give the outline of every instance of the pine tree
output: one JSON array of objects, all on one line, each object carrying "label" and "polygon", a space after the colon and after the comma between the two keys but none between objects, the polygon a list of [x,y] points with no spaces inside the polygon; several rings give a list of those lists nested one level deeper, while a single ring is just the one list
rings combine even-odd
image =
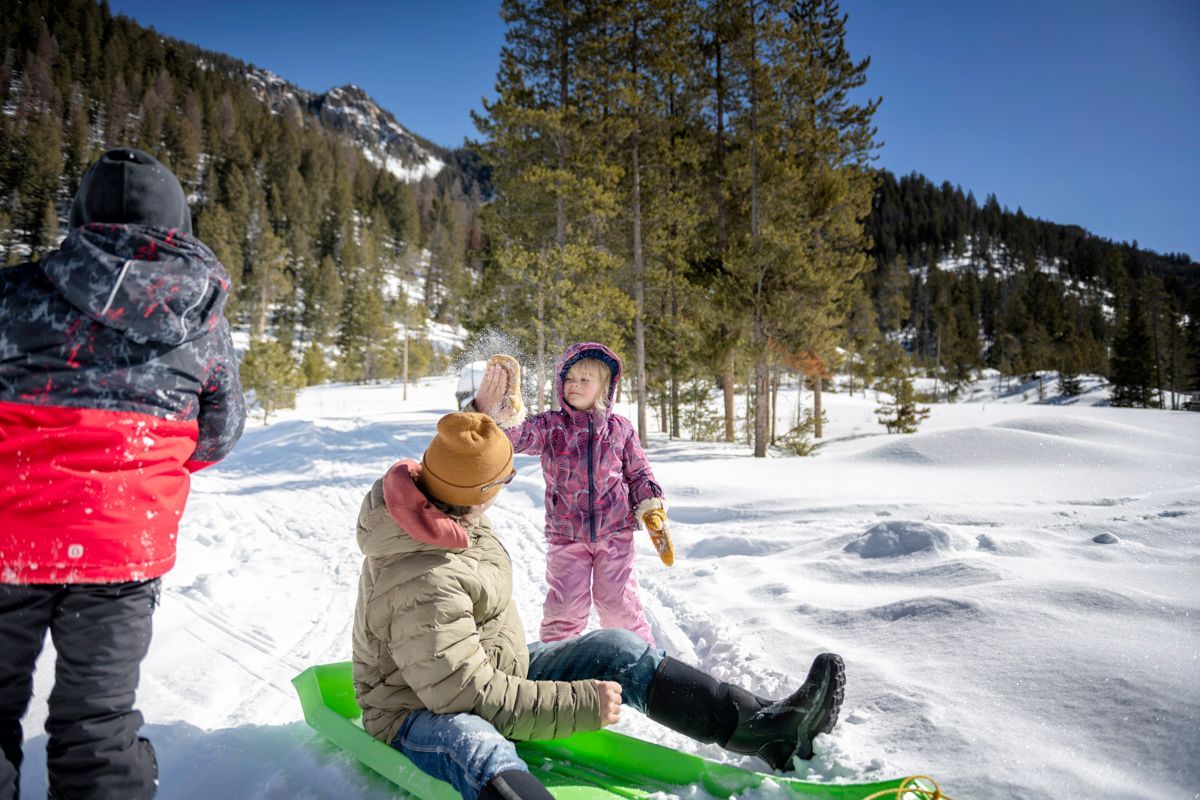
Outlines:
[{"label": "pine tree", "polygon": [[320,384],[327,380],[329,375],[329,370],[323,348],[315,339],[304,352],[300,369],[306,386],[312,386]]},{"label": "pine tree", "polygon": [[692,5],[660,0],[640,0],[630,3],[609,2],[598,6],[600,17],[594,42],[585,49],[586,70],[600,90],[605,113],[593,122],[604,132],[598,143],[609,151],[605,161],[625,167],[616,188],[620,204],[628,210],[615,220],[605,241],[608,249],[626,261],[625,273],[633,308],[631,377],[636,402],[639,437],[645,438],[650,382],[662,385],[663,419],[674,433],[679,428],[676,408],[684,341],[679,318],[692,295],[685,279],[688,251],[694,249],[700,223],[700,168],[701,96],[693,77],[703,66],[696,58],[692,33],[699,15]]},{"label": "pine tree", "polygon": [[34,112],[28,122],[24,133],[18,143],[19,156],[17,182],[17,190],[20,194],[25,218],[17,221],[26,232],[25,241],[36,255],[44,254],[51,246],[47,244],[58,237],[58,214],[47,214],[47,206],[53,208],[57,202],[62,163],[60,142],[61,128],[58,118],[49,112]]},{"label": "pine tree", "polygon": [[325,255],[312,273],[304,295],[304,307],[302,320],[313,341],[325,344],[329,343],[338,326],[344,298],[341,277],[337,266],[330,255]]},{"label": "pine tree", "polygon": [[886,267],[880,280],[876,300],[881,330],[885,332],[899,332],[907,322],[911,311],[909,297],[910,276],[907,265],[902,257],[896,256]]},{"label": "pine tree", "polygon": [[480,153],[492,167],[497,197],[486,211],[485,226],[491,237],[497,274],[486,285],[499,290],[489,295],[497,310],[490,319],[520,331],[535,356],[538,411],[544,406],[549,347],[573,338],[590,320],[606,330],[584,329],[584,336],[598,339],[627,320],[629,302],[615,286],[614,270],[621,263],[599,246],[608,224],[618,209],[614,186],[622,170],[602,157],[596,100],[607,93],[603,75],[589,75],[581,49],[594,40],[595,26],[603,14],[589,15],[575,5],[548,0],[504,0],[500,11],[507,27],[497,78],[495,101],[484,101],[484,114],[474,115],[476,126],[488,138]]},{"label": "pine tree", "polygon": [[41,220],[39,226],[41,238],[34,252],[40,257],[56,249],[60,241],[59,218],[53,201],[48,201],[44,206]]},{"label": "pine tree", "polygon": [[1154,400],[1154,355],[1149,327],[1139,293],[1133,292],[1125,315],[1113,344],[1109,379],[1113,387],[1111,402],[1113,406],[1128,407],[1150,407]]},{"label": "pine tree", "polygon": [[81,86],[76,82],[72,87],[70,98],[70,109],[63,136],[63,151],[65,159],[64,174],[66,181],[66,194],[73,198],[79,188],[79,182],[92,159],[90,138],[91,130],[86,107],[86,99]]},{"label": "pine tree", "polygon": [[897,343],[888,341],[882,344],[878,360],[881,378],[876,388],[880,392],[890,395],[890,399],[882,401],[876,412],[880,422],[891,433],[913,433],[928,416],[931,409],[918,406],[906,356]]},{"label": "pine tree", "polygon": [[244,246],[241,238],[225,206],[220,204],[214,204],[201,208],[194,219],[194,229],[198,237],[211,248],[214,254],[225,267],[230,275],[233,287],[230,293],[225,312],[227,318],[236,324],[239,311],[238,292],[243,282]]},{"label": "pine tree", "polygon": [[349,266],[346,270],[349,274],[344,290],[340,332],[338,343],[341,354],[339,373],[340,379],[358,382],[376,381],[395,374],[395,330],[386,313],[382,282],[378,262],[373,251],[363,252],[348,242],[343,252]]},{"label": "pine tree", "polygon": [[847,317],[845,327],[847,358],[845,367],[849,377],[849,391],[852,395],[856,387],[856,379],[860,380],[864,398],[867,389],[872,381],[874,365],[871,356],[876,349],[880,340],[880,331],[874,307],[866,290],[864,289],[856,293],[851,301],[850,312]]},{"label": "pine tree", "polygon": [[195,179],[198,159],[203,147],[202,137],[203,121],[200,103],[194,91],[189,91],[185,97],[181,113],[167,113],[164,120],[164,143],[173,165],[173,170],[185,187]]},{"label": "pine tree", "polygon": [[1083,390],[1079,376],[1083,368],[1083,359],[1078,331],[1075,319],[1078,313],[1078,301],[1072,300],[1066,307],[1061,331],[1055,342],[1055,346],[1060,393],[1067,398],[1078,396]]},{"label": "pine tree", "polygon": [[0,251],[4,255],[0,263],[0,267],[12,266],[21,262],[18,249],[15,245],[11,219],[6,211],[0,210]]},{"label": "pine tree", "polygon": [[1146,274],[1138,287],[1142,295],[1147,319],[1147,328],[1151,336],[1152,372],[1152,386],[1156,387],[1157,395],[1156,402],[1157,408],[1164,408],[1164,389],[1170,385],[1167,379],[1170,369],[1168,362],[1170,330],[1173,325],[1171,310],[1171,299],[1162,280],[1153,274]]},{"label": "pine tree", "polygon": [[[1184,374],[1184,387],[1195,394],[1200,394],[1200,292],[1192,296],[1187,311],[1187,322],[1183,335],[1184,366],[1181,370]],[[1200,396],[1195,399],[1200,400]]]},{"label": "pine tree", "polygon": [[769,433],[769,392],[768,339],[775,339],[794,352],[812,350],[827,358],[833,349],[837,328],[847,313],[853,279],[867,268],[865,233],[860,221],[869,212],[874,178],[866,164],[874,144],[871,120],[878,101],[859,106],[848,102],[847,92],[864,84],[868,61],[853,62],[845,48],[845,20],[834,1],[787,3],[750,0],[735,62],[745,84],[742,106],[734,116],[742,157],[731,173],[730,192],[749,211],[732,245],[728,264],[749,329],[757,403],[754,455],[765,456]]},{"label": "pine tree", "polygon": [[702,141],[709,167],[703,171],[712,176],[708,184],[708,208],[712,221],[708,254],[694,257],[691,279],[703,299],[697,314],[701,341],[710,344],[702,354],[717,375],[723,396],[724,442],[732,443],[735,439],[735,398],[738,348],[747,337],[746,321],[737,311],[740,299],[735,289],[736,282],[726,266],[730,255],[733,209],[727,195],[732,162],[728,156],[731,139],[729,128],[730,114],[740,108],[740,93],[737,86],[738,77],[732,56],[741,38],[744,16],[741,4],[716,3],[707,14],[701,13],[698,28],[703,41],[701,51],[706,59],[702,87],[707,88],[708,110],[712,117],[713,129],[707,141]]},{"label": "pine tree", "polygon": [[251,244],[247,260],[250,266],[243,293],[252,316],[252,331],[254,336],[260,338],[266,335],[272,311],[276,303],[287,295],[292,285],[289,274],[288,253],[282,241],[269,227],[264,227]]},{"label": "pine tree", "polygon": [[425,282],[424,302],[438,322],[457,321],[459,309],[456,300],[460,302],[467,297],[471,284],[467,273],[465,232],[460,209],[443,196],[436,204],[439,212],[429,242],[429,261]]},{"label": "pine tree", "polygon": [[116,76],[107,106],[105,122],[105,148],[110,148],[129,145],[132,138],[129,131],[130,121],[130,116],[133,110],[133,104],[123,77]]},{"label": "pine tree", "polygon": [[255,339],[251,343],[240,366],[240,378],[244,389],[254,392],[255,399],[263,414],[263,421],[266,425],[271,414],[280,409],[294,407],[297,392],[303,381],[303,377],[286,349],[275,340]]},{"label": "pine tree", "polygon": [[982,365],[980,320],[982,303],[980,282],[975,272],[967,272],[955,285],[954,300],[956,316],[956,349],[951,353],[952,377],[959,385],[968,381],[976,369]]}]

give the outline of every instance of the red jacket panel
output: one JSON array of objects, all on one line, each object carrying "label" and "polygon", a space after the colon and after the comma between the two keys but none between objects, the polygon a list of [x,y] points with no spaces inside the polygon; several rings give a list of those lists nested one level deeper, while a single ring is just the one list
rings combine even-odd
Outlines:
[{"label": "red jacket panel", "polygon": [[175,562],[177,528],[188,496],[190,473],[185,465],[197,446],[197,420],[174,421],[139,413],[0,402],[0,485],[7,487],[0,499],[0,583],[99,583],[149,579],[163,575]]}]

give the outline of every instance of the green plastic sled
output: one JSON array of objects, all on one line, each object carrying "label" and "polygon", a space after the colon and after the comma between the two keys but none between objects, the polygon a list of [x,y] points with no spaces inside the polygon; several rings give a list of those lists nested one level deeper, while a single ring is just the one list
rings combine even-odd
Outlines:
[{"label": "green plastic sled", "polygon": [[[791,791],[797,798],[820,798],[824,800],[860,800],[882,790],[897,790],[902,779],[862,784],[824,784],[753,772],[609,731],[579,733],[562,740],[516,742],[518,753],[558,800],[610,800],[614,798],[644,799],[655,793],[680,794],[680,786],[699,785],[716,798],[729,798],[768,780]],[[400,752],[367,734],[361,727],[361,713],[354,696],[350,661],[310,667],[291,680],[299,696],[307,723],[357,760],[421,800],[461,800],[457,791],[449,784],[426,775]]]}]

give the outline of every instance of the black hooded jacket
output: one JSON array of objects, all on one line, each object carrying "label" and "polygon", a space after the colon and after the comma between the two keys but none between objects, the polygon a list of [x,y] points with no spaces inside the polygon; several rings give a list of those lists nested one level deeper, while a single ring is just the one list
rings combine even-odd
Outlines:
[{"label": "black hooded jacket", "polygon": [[207,247],[187,233],[165,228],[95,223],[74,229],[57,250],[38,262],[0,270],[0,487],[0,582],[85,582],[149,578],[166,571],[174,560],[174,536],[187,494],[189,472],[224,458],[242,434],[245,410],[229,328],[222,314],[230,284],[227,272]]}]

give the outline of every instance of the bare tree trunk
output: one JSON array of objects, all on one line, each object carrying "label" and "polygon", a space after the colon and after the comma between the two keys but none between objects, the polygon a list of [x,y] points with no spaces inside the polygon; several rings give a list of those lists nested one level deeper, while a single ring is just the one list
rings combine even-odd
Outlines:
[{"label": "bare tree trunk", "polygon": [[849,380],[848,396],[853,396],[855,389],[855,360],[856,354],[854,348],[853,342],[848,340],[845,347],[847,354],[847,359],[846,361]]},{"label": "bare tree trunk", "polygon": [[814,438],[822,438],[822,376],[818,373],[814,378]]},{"label": "bare tree trunk", "polygon": [[770,441],[773,446],[777,438],[777,424],[776,426],[779,385],[779,377],[780,371],[778,367],[772,367],[770,381],[771,387],[770,410],[771,408],[770,429]]},{"label": "bare tree trunk", "polygon": [[735,412],[735,369],[734,349],[730,348],[726,355],[722,379],[724,399],[725,441],[732,444],[735,440],[735,428],[734,424]]},{"label": "bare tree trunk", "polygon": [[[670,412],[668,406],[668,395],[665,389],[659,395],[659,427],[660,433],[665,433],[670,436],[668,421]],[[660,353],[658,364],[660,374],[665,373],[667,369],[665,363],[665,356]]]},{"label": "bare tree trunk", "polygon": [[679,314],[679,301],[674,278],[674,268],[672,267],[670,277],[670,317],[672,328],[672,358],[666,372],[668,376],[670,400],[671,426],[671,438],[681,438],[680,423],[679,384],[677,355],[678,351],[677,339],[674,334],[681,326]]},{"label": "bare tree trunk", "polygon": [[726,212],[724,198],[724,190],[725,174],[724,170],[725,138],[724,116],[725,112],[725,83],[722,65],[722,42],[718,40],[716,44],[716,143],[716,171],[717,185],[716,198],[718,245],[719,252],[723,260],[727,247]]},{"label": "bare tree trunk", "polygon": [[756,317],[754,324],[755,357],[754,372],[755,400],[754,453],[755,457],[766,457],[770,427],[770,406],[769,367],[765,341],[764,322]]},{"label": "bare tree trunk", "polygon": [[267,289],[266,280],[260,281],[259,302],[259,312],[256,324],[256,334],[257,338],[263,338],[265,335],[265,330],[267,322],[267,300],[268,294]]},{"label": "bare tree trunk", "polygon": [[942,334],[941,330],[939,329],[936,345],[936,363],[934,377],[935,377],[934,392],[934,399],[937,403],[940,397],[939,390],[939,379],[941,371],[941,367],[940,354]]},{"label": "bare tree trunk", "polygon": [[795,409],[795,425],[797,428],[803,423],[803,405],[802,398],[804,374],[798,370],[797,373],[797,389]]},{"label": "bare tree trunk", "polygon": [[635,126],[631,144],[632,176],[632,208],[634,276],[636,368],[637,374],[637,418],[639,439],[644,447],[646,441],[646,393],[645,334],[644,313],[645,281],[641,234],[640,197],[640,173],[638,157],[638,134]]},{"label": "bare tree trunk", "polygon": [[[552,387],[550,394],[549,403],[550,409],[556,411],[560,410],[561,406],[557,386],[558,376],[553,374],[549,376],[549,381]],[[556,330],[554,334],[555,351],[561,354],[565,348],[565,344],[563,340],[563,335],[560,330]]]},{"label": "bare tree trunk", "polygon": [[[565,114],[569,98],[569,36],[567,10],[564,6],[559,9],[562,15],[558,36],[558,46],[559,112]],[[560,191],[556,199],[556,243],[561,254],[566,244],[565,198]],[[567,164],[567,143],[565,131],[560,131],[558,145],[558,166],[560,171],[565,172]]]},{"label": "bare tree trunk", "polygon": [[[559,112],[565,114],[569,98],[569,24],[566,5],[559,8],[562,15],[558,35],[558,48]],[[566,244],[566,229],[565,198],[560,191],[556,199],[556,219],[555,240],[557,251],[556,283],[562,279],[562,261],[564,257]],[[545,357],[544,323],[545,317],[545,303],[543,293],[539,292],[538,301],[539,323],[538,337],[539,383],[539,413],[544,407],[542,399],[545,391],[544,369]],[[568,145],[565,130],[560,130],[558,140],[558,166],[560,171],[565,172],[567,167]],[[551,390],[549,404],[552,410],[558,410],[559,403],[556,391]]]},{"label": "bare tree trunk", "polygon": [[[727,220],[725,205],[725,172],[724,168],[725,148],[725,78],[723,68],[723,47],[719,32],[715,50],[716,122],[716,177],[717,181],[715,195],[717,218],[718,250],[723,262],[728,248]],[[734,348],[730,347],[725,356],[722,383],[724,397],[725,441],[732,444],[735,440],[734,411],[735,397]]]},{"label": "bare tree trunk", "polygon": [[679,394],[679,383],[676,369],[672,365],[669,375],[670,436],[676,439],[681,438],[680,423]]},{"label": "bare tree trunk", "polygon": [[747,446],[753,445],[753,425],[752,420],[754,415],[752,407],[753,391],[753,367],[749,367],[747,372],[745,385],[746,397],[745,409],[746,419],[745,423],[746,435],[746,442]]},{"label": "bare tree trunk", "polygon": [[1161,297],[1155,297],[1154,316],[1151,327],[1152,331],[1155,367],[1155,376],[1156,390],[1158,397],[1158,409],[1165,408],[1163,392],[1162,363],[1160,343]]},{"label": "bare tree trunk", "polygon": [[403,350],[402,383],[403,387],[402,399],[406,401],[408,397],[409,367],[409,333],[407,323],[404,327]]},{"label": "bare tree trunk", "polygon": [[[758,100],[756,71],[753,66],[750,78],[750,161],[751,165],[750,220],[750,233],[753,257],[760,276],[755,292],[754,301],[756,305],[751,341],[755,359],[754,372],[754,382],[756,395],[754,457],[766,457],[768,428],[769,398],[767,352],[767,338],[763,316],[763,266],[758,263],[760,255],[759,200],[761,174],[760,157],[757,139],[758,127]],[[753,33],[754,19],[751,23],[750,59],[752,65],[756,63],[757,55],[756,40]],[[756,8],[752,6],[751,13],[756,16]]]},{"label": "bare tree trunk", "polygon": [[537,413],[542,413],[545,409],[545,386],[546,382],[545,369],[545,330],[544,319],[545,303],[543,293],[539,290],[537,297],[537,313],[535,321],[537,336],[536,372],[537,376]]},{"label": "bare tree trunk", "polygon": [[1178,410],[1179,406],[1177,393],[1178,387],[1177,379],[1179,370],[1177,348],[1177,334],[1178,326],[1173,318],[1168,314],[1170,329],[1169,347],[1170,371],[1171,405],[1171,410]]}]

